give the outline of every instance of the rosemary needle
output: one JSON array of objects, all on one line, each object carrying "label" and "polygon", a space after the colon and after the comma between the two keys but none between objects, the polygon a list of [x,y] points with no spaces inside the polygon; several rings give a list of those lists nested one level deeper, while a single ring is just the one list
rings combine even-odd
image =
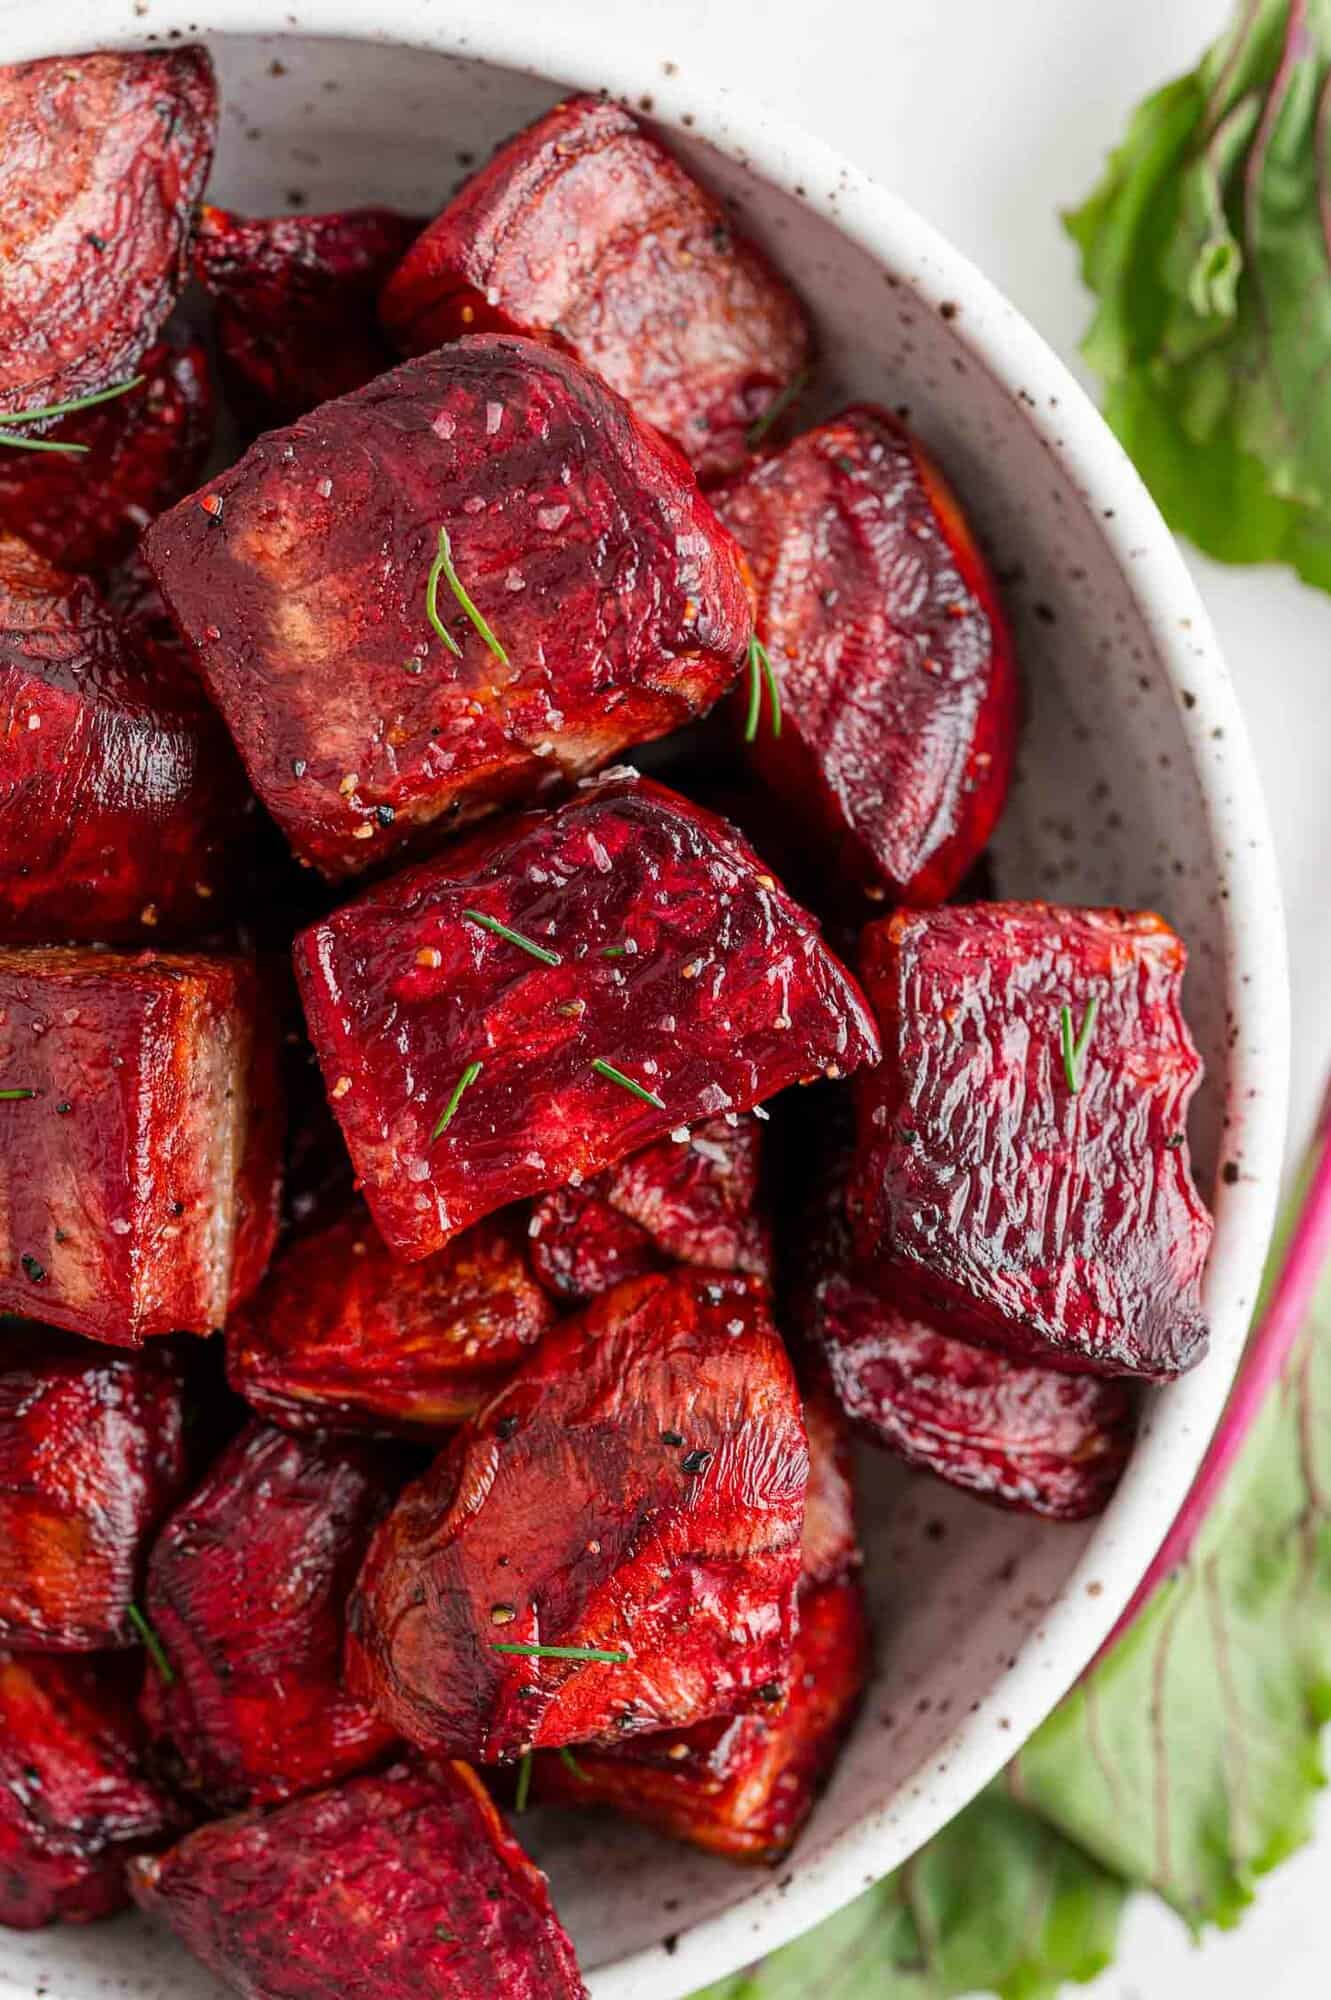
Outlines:
[{"label": "rosemary needle", "polygon": [[0,1088],[0,1101],[15,1101],[35,1098],[38,1093],[34,1088]]},{"label": "rosemary needle", "polygon": [[748,658],[750,681],[749,703],[744,732],[744,742],[753,742],[757,737],[764,681],[767,687],[771,708],[771,732],[774,738],[780,738],[782,723],[782,714],[779,690],[769,656],[764,645],[755,634],[750,638]]},{"label": "rosemary needle", "polygon": [[597,1058],[592,1061],[592,1068],[602,1076],[626,1089],[640,1099],[658,1109],[666,1110],[665,1103],[658,1094],[646,1088],[605,1060]]},{"label": "rosemary needle", "polygon": [[749,449],[755,449],[776,423],[802,394],[810,379],[810,370],[806,368],[801,370],[773,399],[766,409],[749,427],[746,433],[746,443]]},{"label": "rosemary needle", "polygon": [[482,1065],[481,1061],[472,1061],[463,1071],[444,1110],[431,1133],[429,1143],[433,1145],[451,1123],[464,1093],[481,1073]]},{"label": "rosemary needle", "polygon": [[629,1656],[627,1652],[590,1647],[547,1645],[532,1643],[491,1641],[491,1649],[501,1653],[532,1657],[544,1657],[620,1664],[627,1663]]},{"label": "rosemary needle", "polygon": [[141,1639],[157,1672],[166,1686],[175,1684],[176,1675],[167,1657],[160,1638],[138,1605],[132,1601],[127,1608],[128,1621]]},{"label": "rosemary needle", "polygon": [[562,962],[561,955],[546,948],[535,941],[484,913],[468,908],[463,911],[464,918],[522,949],[533,957],[550,966],[559,966]]},{"label": "rosemary needle", "polygon": [[529,1798],[533,1766],[533,1754],[529,1751],[524,1754],[520,1764],[514,1803],[515,1813],[522,1813],[526,1810]]},{"label": "rosemary needle", "polygon": [[452,560],[450,539],[446,527],[440,525],[438,547],[427,581],[427,616],[436,633],[455,656],[461,657],[461,647],[443,624],[438,614],[438,587],[441,576],[447,581],[459,605],[493,655],[507,668],[510,663],[505,649],[461,582]]},{"label": "rosemary needle", "polygon": [[1092,996],[1087,1004],[1081,1025],[1074,1040],[1071,1009],[1065,1003],[1060,1010],[1060,1036],[1065,1075],[1069,1092],[1074,1095],[1079,1092],[1083,1079],[1083,1066],[1098,1011],[1098,997]]},{"label": "rosemary needle", "polygon": [[141,384],[145,378],[140,374],[124,382],[87,395],[19,412],[0,412],[0,445],[23,449],[71,454],[85,454],[89,448],[86,444],[45,439],[33,439],[12,435],[13,430],[26,425],[80,412],[123,395]]}]

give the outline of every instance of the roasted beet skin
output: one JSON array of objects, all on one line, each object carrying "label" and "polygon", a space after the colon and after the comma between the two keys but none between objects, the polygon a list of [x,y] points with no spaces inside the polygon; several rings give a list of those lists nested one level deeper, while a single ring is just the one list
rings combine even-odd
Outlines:
[{"label": "roasted beet skin", "polygon": [[176,681],[130,652],[111,612],[90,581],[65,575],[15,539],[0,535],[0,941],[14,943],[76,941],[126,943],[187,936],[216,925],[235,866],[233,846],[246,826],[247,786],[225,732],[192,683]]},{"label": "roasted beet skin", "polygon": [[229,1301],[257,1281],[271,1245],[276,1216],[276,1105],[266,1096],[267,1040],[253,967],[239,958],[0,949],[0,1088],[34,1093],[0,1104],[0,1154],[9,1169],[0,1179],[0,1311],[27,1314],[114,1345],[136,1346],[147,1336],[178,1330],[203,1333],[223,1323]]},{"label": "roasted beet skin", "polygon": [[236,416],[257,430],[293,422],[320,404],[363,386],[393,364],[394,356],[377,320],[378,289],[419,231],[420,223],[387,208],[361,208],[326,214],[253,218],[205,205],[190,244],[193,271],[212,299],[224,389]]},{"label": "roasted beet skin", "polygon": [[534,1271],[556,1296],[585,1301],[626,1278],[665,1268],[676,1262],[767,1277],[771,1267],[770,1235],[760,1207],[760,1124],[747,1115],[730,1125],[724,1118],[709,1119],[681,1139],[670,1136],[636,1152],[590,1182],[553,1191],[535,1203],[530,1222],[530,1254]]},{"label": "roasted beet skin", "polygon": [[187,235],[211,162],[217,112],[215,80],[205,49],[63,55],[0,69],[0,264],[6,275],[0,299],[0,418],[103,389],[133,375],[173,306],[185,273]]},{"label": "roasted beet skin", "polygon": [[21,538],[49,560],[67,571],[102,572],[132,552],[145,525],[197,483],[212,436],[213,404],[205,352],[198,344],[175,346],[162,343],[139,364],[144,383],[120,397],[59,421],[49,436],[85,448],[76,455],[0,448],[0,528]]},{"label": "roasted beet skin", "polygon": [[388,1729],[340,1688],[344,1605],[372,1530],[396,1496],[396,1468],[390,1456],[360,1441],[296,1437],[254,1422],[231,1443],[187,1502],[168,1519],[153,1547],[147,1573],[146,1610],[173,1672],[170,1683],[154,1670],[145,1679],[141,1709],[154,1739],[165,1744],[172,1773],[218,1808],[277,1800],[336,1781],[381,1757],[395,1740]]},{"label": "roasted beet skin", "polygon": [[[527,340],[467,340],[401,367],[258,443],[229,471],[153,525],[144,551],[240,749],[255,787],[299,854],[338,878],[438,842],[452,828],[597,767],[622,747],[665,733],[710,706],[736,677],[752,630],[743,559],[675,452],[577,364]],[[457,576],[506,656],[498,660],[441,576],[436,610],[460,657],[433,632],[426,607],[442,527]]]},{"label": "roasted beet skin", "polygon": [[[749,557],[758,589],[758,625],[781,695],[779,735],[766,688],[749,754],[758,772],[821,845],[826,868],[851,883],[916,904],[936,903],[954,890],[992,834],[1008,789],[1018,727],[1017,679],[1011,642],[994,584],[954,498],[912,434],[886,412],[864,405],[812,430],[717,492],[714,503]],[[747,725],[751,690],[744,685],[735,708]]]},{"label": "roasted beet skin", "polygon": [[499,150],[423,233],[386,286],[380,304],[385,323],[406,352],[419,353],[465,333],[490,330],[530,335],[568,351],[625,397],[640,415],[673,439],[706,478],[735,470],[747,457],[746,433],[797,381],[809,363],[810,333],[801,305],[755,245],[735,233],[726,210],[622,107],[599,98],[577,97],[562,103]]},{"label": "roasted beet skin", "polygon": [[459,1763],[421,1771],[399,1764],[381,1774],[360,1777],[269,1812],[253,1811],[199,1828],[160,1858],[142,1857],[132,1864],[129,1883],[140,1906],[170,1925],[200,1960],[253,2000],[347,2000],[348,1993],[427,2000],[586,2000],[572,1948],[551,1905],[546,1878],[525,1856],[473,1772]]},{"label": "roasted beet skin", "polygon": [[143,1770],[143,1735],[130,1699],[101,1664],[0,1651],[0,1926],[29,1931],[57,1921],[86,1922],[114,1913],[129,1901],[124,1869],[127,1856],[167,1837],[182,1824],[180,1812]]},{"label": "roasted beet skin", "polygon": [[465,1419],[500,1385],[557,1317],[526,1259],[526,1218],[511,1211],[478,1222],[433,1256],[409,1267],[393,1260],[360,1202],[350,1213],[298,1237],[283,1251],[251,1306],[232,1320],[227,1329],[228,1373],[233,1387],[270,1420],[295,1431],[319,1428],[433,1438]]},{"label": "roasted beet skin", "polygon": [[[472,1220],[511,1201],[594,1174],[661,1136],[729,1111],[739,1113],[790,1084],[827,1070],[848,1071],[877,1054],[873,1024],[857,986],[733,828],[673,793],[629,774],[587,786],[556,812],[530,812],[378,887],[297,936],[294,954],[307,1020],[332,1100],[381,1234],[400,1257],[426,1257]],[[485,926],[499,922],[560,961],[552,967]],[[599,1060],[618,1070],[631,1086],[593,1068]]]},{"label": "roasted beet skin", "polygon": [[[626,1282],[558,1326],[400,1501],[374,1538],[348,1611],[347,1683],[407,1737],[423,1746],[499,1762],[536,1748],[622,1737],[779,1701],[787,1691],[808,1466],[806,1435],[794,1378],[757,1280],[683,1271]],[[526,1655],[497,1648],[532,1644],[596,1649],[627,1657],[604,1661]]]},{"label": "roasted beet skin", "polygon": [[[1201,1359],[1207,1340],[1199,1289],[1213,1226],[1191,1178],[1184,1119],[1202,1069],[1179,1005],[1185,947],[1154,914],[998,902],[895,915],[865,929],[861,970],[883,1033],[883,1061],[857,1085],[858,1147],[847,1198],[856,1247],[900,1308],[950,1332],[1069,1370],[1169,1379]],[[1071,1039],[1088,1034],[1071,1089],[1063,1049],[1064,1009]]]},{"label": "roasted beet skin", "polygon": [[142,1355],[114,1354],[43,1327],[0,1327],[0,1645],[51,1652],[128,1646],[137,1642],[128,1616],[149,1536],[185,1485],[181,1368],[173,1355],[162,1347]]}]

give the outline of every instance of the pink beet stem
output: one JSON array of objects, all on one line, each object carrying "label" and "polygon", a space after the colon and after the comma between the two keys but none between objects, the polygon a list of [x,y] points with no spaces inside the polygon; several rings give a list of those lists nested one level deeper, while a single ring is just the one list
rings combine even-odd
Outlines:
[{"label": "pink beet stem", "polygon": [[1331,1091],[1328,1087],[1311,1143],[1306,1184],[1297,1218],[1286,1245],[1280,1269],[1249,1342],[1240,1371],[1210,1445],[1186,1499],[1169,1532],[1101,1651],[1111,1647],[1160,1585],[1184,1563],[1270,1391],[1282,1375],[1331,1249]]}]

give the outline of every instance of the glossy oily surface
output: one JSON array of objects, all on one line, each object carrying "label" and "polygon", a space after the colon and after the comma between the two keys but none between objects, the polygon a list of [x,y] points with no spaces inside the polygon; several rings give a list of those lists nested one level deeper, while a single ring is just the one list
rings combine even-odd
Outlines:
[{"label": "glossy oily surface", "polygon": [[[378,867],[504,804],[529,798],[695,716],[728,688],[744,658],[752,617],[740,556],[676,453],[578,365],[530,341],[469,339],[403,366],[254,445],[240,461],[151,527],[143,548],[262,797],[297,852],[334,877]],[[440,570],[441,529],[456,578],[492,636],[487,642]]]},{"label": "glossy oily surface", "polygon": [[130,376],[171,310],[183,280],[187,228],[211,163],[217,116],[215,81],[207,52],[193,46],[168,52],[100,53],[21,64],[0,70],[0,257],[6,276],[0,303],[0,414],[30,410],[107,387]]},{"label": "glossy oily surface", "polygon": [[135,1861],[130,1882],[137,1901],[177,1930],[195,1954],[252,2000],[488,2000],[583,2000],[574,1953],[550,1904],[545,1878],[526,1858],[471,1770],[454,1763],[430,1772],[397,1765],[381,1775],[358,1778],[266,1814],[254,1812],[211,1823],[186,1838],[162,1858]]},{"label": "glossy oily surface", "polygon": [[499,150],[423,234],[384,289],[383,320],[407,352],[421,352],[469,331],[494,330],[532,335],[573,354],[627,399],[641,417],[672,438],[705,478],[733,470],[747,458],[747,432],[798,379],[808,364],[811,335],[801,305],[756,246],[736,232],[729,214],[622,105],[586,96],[565,102]]},{"label": "glossy oily surface", "polygon": [[[995,586],[960,509],[916,439],[887,411],[860,405],[811,430],[716,493],[716,506],[749,556],[758,590],[758,626],[780,695],[779,724],[767,691],[746,752],[759,775],[821,844],[827,874],[913,904],[941,900],[956,888],[990,838],[1008,790],[1017,734],[1017,665]],[[735,715],[747,724],[750,690],[744,688]]]},{"label": "glossy oily surface", "polygon": [[1185,1118],[1202,1069],[1179,1003],[1185,948],[1165,922],[1150,913],[994,903],[896,915],[866,929],[861,946],[862,973],[883,1033],[884,1062],[857,1090],[857,1152],[846,1197],[857,1248],[903,1308],[1013,1354],[1071,1368],[1169,1378],[1202,1358],[1208,1336],[1198,1293],[1213,1226],[1192,1179]]},{"label": "glossy oily surface", "polygon": [[[510,1760],[528,1749],[617,1738],[782,1700],[787,1687],[808,1467],[806,1434],[792,1372],[756,1280],[686,1273],[628,1281],[546,1335],[538,1351],[459,1434],[424,1479],[409,1487],[373,1541],[348,1612],[348,1683],[413,1742],[489,1762]],[[574,1658],[503,1649],[571,1646]]]},{"label": "glossy oily surface", "polygon": [[[649,781],[612,773],[551,814],[529,814],[400,876],[297,936],[294,955],[309,1029],[335,1110],[380,1230],[398,1256],[424,1257],[473,1219],[516,1199],[592,1174],[655,1139],[717,1114],[740,1113],[787,1085],[827,1070],[850,1071],[877,1052],[873,1026],[858,987],[822,943],[817,931],[728,824]],[[550,965],[490,926],[518,933],[559,964]]]}]

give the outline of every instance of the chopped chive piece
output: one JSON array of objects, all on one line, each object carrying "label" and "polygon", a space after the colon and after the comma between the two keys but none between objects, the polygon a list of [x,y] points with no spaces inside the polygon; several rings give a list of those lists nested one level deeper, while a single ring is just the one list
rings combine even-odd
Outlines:
[{"label": "chopped chive piece", "polygon": [[572,1776],[581,1783],[589,1782],[588,1775],[578,1762],[571,1750],[566,1747],[561,1747],[559,1754],[561,1760]]},{"label": "chopped chive piece", "polygon": [[463,914],[464,918],[517,946],[545,964],[556,967],[562,963],[561,956],[486,914],[472,909],[464,909]]},{"label": "chopped chive piece", "polygon": [[35,1098],[38,1094],[34,1088],[0,1088],[0,1101],[15,1101]]},{"label": "chopped chive piece", "polygon": [[502,1653],[533,1657],[546,1657],[621,1664],[627,1663],[629,1656],[627,1652],[588,1647],[551,1645],[516,1642],[492,1642],[491,1649]]},{"label": "chopped chive piece", "polygon": [[505,649],[463,585],[452,562],[450,539],[446,527],[440,526],[438,549],[430,571],[427,586],[427,615],[435,631],[456,656],[461,656],[461,648],[439,619],[437,601],[439,579],[442,575],[447,581],[459,605],[493,655],[507,668],[510,663]]},{"label": "chopped chive piece", "polygon": [[130,1602],[127,1611],[128,1620],[141,1639],[158,1674],[166,1686],[174,1685],[177,1677],[168,1659],[158,1635],[136,1603]]},{"label": "chopped chive piece", "polygon": [[782,715],[779,690],[767,650],[755,633],[749,641],[748,661],[750,680],[749,702],[744,733],[744,742],[752,742],[756,739],[761,710],[763,684],[766,683],[771,709],[771,733],[775,739],[781,735]]},{"label": "chopped chive piece", "polygon": [[1060,1010],[1060,1036],[1065,1075],[1069,1092],[1074,1095],[1079,1092],[1083,1078],[1083,1066],[1098,1010],[1098,998],[1093,995],[1087,1004],[1081,1025],[1074,1041],[1070,1008],[1065,1003]]},{"label": "chopped chive piece", "polygon": [[746,432],[746,443],[749,449],[756,449],[766,435],[803,392],[810,379],[810,370],[805,367],[791,381],[772,401]]},{"label": "chopped chive piece", "polygon": [[434,1144],[451,1123],[464,1093],[481,1073],[482,1065],[481,1061],[474,1061],[465,1068],[456,1085],[444,1110],[431,1133],[429,1143]]},{"label": "chopped chive piece", "polygon": [[603,1059],[596,1058],[592,1062],[592,1068],[605,1078],[618,1084],[643,1101],[660,1110],[666,1110],[666,1105],[660,1096],[646,1088]]},{"label": "chopped chive piece", "polygon": [[522,1758],[519,1769],[514,1804],[514,1811],[519,1814],[525,1812],[529,1798],[533,1766],[533,1756],[529,1750]]}]

